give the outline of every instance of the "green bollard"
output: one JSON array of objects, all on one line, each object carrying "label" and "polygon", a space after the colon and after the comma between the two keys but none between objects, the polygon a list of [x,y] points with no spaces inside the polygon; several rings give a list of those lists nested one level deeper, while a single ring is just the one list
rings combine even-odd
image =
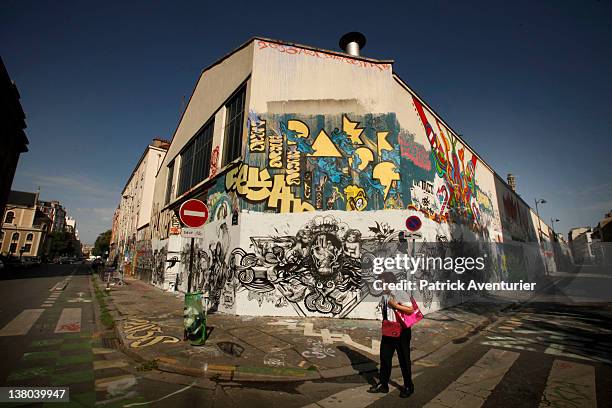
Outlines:
[{"label": "green bollard", "polygon": [[188,340],[195,346],[204,345],[206,340],[206,316],[202,306],[203,292],[192,292],[185,294],[184,319],[184,340]]}]

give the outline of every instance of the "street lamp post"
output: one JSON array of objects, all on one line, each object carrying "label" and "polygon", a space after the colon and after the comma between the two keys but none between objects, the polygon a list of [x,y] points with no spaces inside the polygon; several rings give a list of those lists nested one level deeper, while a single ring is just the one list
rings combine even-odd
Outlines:
[{"label": "street lamp post", "polygon": [[551,218],[551,224],[553,235],[556,242],[556,234],[555,230],[554,225],[555,222],[559,222],[560,220],[556,218]]}]

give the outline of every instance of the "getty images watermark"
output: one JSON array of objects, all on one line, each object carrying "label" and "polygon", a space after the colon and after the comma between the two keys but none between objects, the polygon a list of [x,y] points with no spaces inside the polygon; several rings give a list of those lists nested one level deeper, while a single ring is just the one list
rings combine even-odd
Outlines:
[{"label": "getty images watermark", "polygon": [[[418,271],[453,271],[459,275],[468,272],[476,271],[480,272],[484,270],[486,266],[485,260],[487,256],[475,257],[434,257],[422,255],[413,257],[406,254],[398,254],[394,257],[378,257],[373,259],[373,273],[379,275],[385,272],[405,272],[406,276],[413,275]],[[480,290],[503,291],[534,291],[536,283],[525,282],[521,279],[517,282],[479,282],[473,279],[466,282],[459,279],[455,281],[448,280],[444,281],[431,281],[427,279],[420,279],[416,281],[405,279],[395,282],[389,282],[384,279],[378,279],[373,282],[375,290],[402,290],[406,291],[427,289],[434,291],[453,291]]]}]

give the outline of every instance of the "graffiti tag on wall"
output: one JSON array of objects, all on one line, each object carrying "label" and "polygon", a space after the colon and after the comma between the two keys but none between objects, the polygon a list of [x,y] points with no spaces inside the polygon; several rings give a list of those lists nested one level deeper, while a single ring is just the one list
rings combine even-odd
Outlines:
[{"label": "graffiti tag on wall", "polygon": [[322,52],[294,46],[279,44],[261,40],[257,40],[257,44],[260,50],[265,49],[270,49],[277,50],[278,52],[290,55],[304,55],[321,59],[326,59],[340,61],[352,65],[364,68],[376,68],[379,70],[389,70],[391,66],[390,64],[382,63],[378,64],[341,55]]}]

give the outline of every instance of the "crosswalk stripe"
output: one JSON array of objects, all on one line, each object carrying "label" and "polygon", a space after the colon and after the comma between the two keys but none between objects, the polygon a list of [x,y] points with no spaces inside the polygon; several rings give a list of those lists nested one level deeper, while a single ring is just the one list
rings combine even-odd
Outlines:
[{"label": "crosswalk stripe", "polygon": [[110,368],[118,368],[127,367],[128,363],[124,361],[120,360],[97,360],[99,361],[94,361],[93,366],[94,366],[94,370],[100,370]]},{"label": "crosswalk stripe", "polygon": [[444,407],[444,408],[466,406],[477,408],[483,405],[486,400],[493,390],[499,383],[518,357],[519,353],[504,350],[490,349],[481,359],[468,369],[456,380],[423,407],[431,408]]},{"label": "crosswalk stripe", "polygon": [[99,391],[104,390],[113,396],[115,396],[125,392],[131,387],[135,385],[137,381],[135,375],[124,375],[118,376],[104,378],[95,380],[95,389]]},{"label": "crosswalk stripe", "polygon": [[6,325],[0,330],[0,337],[10,336],[23,335],[27,334],[31,328],[35,323],[43,312],[45,309],[25,309],[10,322]]},{"label": "crosswalk stripe", "polygon": [[112,353],[116,351],[117,350],[104,348],[99,348],[93,347],[92,350],[93,354],[99,355]]},{"label": "crosswalk stripe", "polygon": [[595,370],[593,366],[555,359],[553,363],[539,407],[557,407],[561,408],[566,407],[571,408],[575,407],[586,408],[593,408],[597,407],[596,397],[595,374]]},{"label": "crosswalk stripe", "polygon": [[55,333],[66,333],[81,332],[81,308],[64,308],[61,314],[55,329]]},{"label": "crosswalk stripe", "polygon": [[[367,390],[372,386],[368,384],[369,385],[360,386],[343,390],[328,397],[311,404],[305,406],[302,408],[365,408],[388,394],[378,393],[368,393]],[[404,378],[400,378],[392,379],[392,382],[402,383]],[[413,375],[413,379],[419,376],[422,373],[420,372]],[[390,387],[390,393],[391,393],[397,390],[391,387]]]},{"label": "crosswalk stripe", "polygon": [[572,358],[590,361],[596,361],[603,362],[608,364],[612,364],[611,360],[601,357],[595,354],[589,356],[585,356],[577,354],[570,352],[564,344],[551,343],[544,351],[545,354],[553,355],[561,357]]}]

